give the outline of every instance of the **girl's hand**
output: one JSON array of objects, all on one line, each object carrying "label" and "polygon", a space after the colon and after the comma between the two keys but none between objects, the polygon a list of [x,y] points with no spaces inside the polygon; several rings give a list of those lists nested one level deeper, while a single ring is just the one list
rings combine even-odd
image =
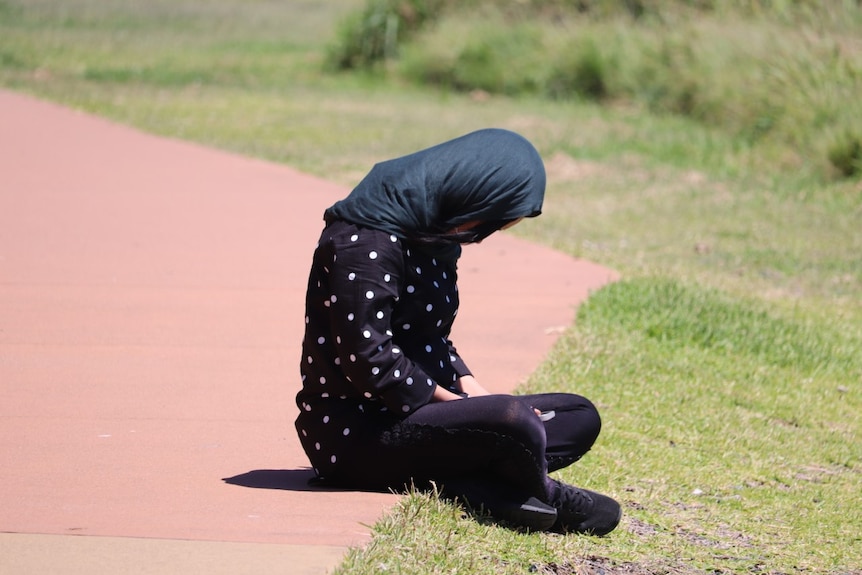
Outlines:
[{"label": "girl's hand", "polygon": [[[466,375],[459,378],[458,381],[461,390],[469,396],[474,397],[485,395],[491,395],[491,393],[478,383],[474,376],[470,375]],[[542,414],[541,410],[534,408],[533,409],[536,415],[541,418]],[[431,401],[438,401],[436,398]],[[460,395],[455,397],[460,398]]]},{"label": "girl's hand", "polygon": [[473,375],[465,375],[458,378],[458,383],[462,391],[471,397],[474,397],[486,395],[491,395],[491,393],[479,384]]},{"label": "girl's hand", "polygon": [[431,402],[439,402],[457,400],[463,399],[460,395],[456,394],[441,386],[437,385],[434,390]]}]

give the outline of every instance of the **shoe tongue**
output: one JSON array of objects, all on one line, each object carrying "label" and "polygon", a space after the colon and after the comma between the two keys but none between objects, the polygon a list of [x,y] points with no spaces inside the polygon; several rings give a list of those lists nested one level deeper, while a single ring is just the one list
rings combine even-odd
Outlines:
[{"label": "shoe tongue", "polygon": [[546,477],[546,490],[548,494],[548,501],[552,502],[561,500],[560,499],[562,487],[559,482],[548,477]]}]

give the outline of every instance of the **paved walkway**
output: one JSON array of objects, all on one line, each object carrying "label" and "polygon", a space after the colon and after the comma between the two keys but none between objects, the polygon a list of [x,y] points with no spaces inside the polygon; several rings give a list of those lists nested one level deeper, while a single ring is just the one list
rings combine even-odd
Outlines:
[{"label": "paved walkway", "polygon": [[[150,135],[21,95],[0,90],[0,462],[0,573],[274,573],[321,574],[338,564],[347,548],[369,541],[369,527],[397,500],[394,495],[308,489],[308,466],[293,430],[306,274],[325,208],[349,190],[285,167]],[[611,271],[499,233],[480,246],[467,249],[460,265],[462,308],[454,340],[482,382],[497,391],[510,391],[538,365],[587,293],[613,278]]]}]

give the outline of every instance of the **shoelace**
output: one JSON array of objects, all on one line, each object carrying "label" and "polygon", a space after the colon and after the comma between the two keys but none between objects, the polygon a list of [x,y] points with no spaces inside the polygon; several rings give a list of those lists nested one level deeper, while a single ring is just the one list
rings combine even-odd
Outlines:
[{"label": "shoelace", "polygon": [[553,503],[554,507],[576,513],[589,513],[593,503],[592,498],[586,493],[575,487],[558,482],[556,482],[558,487],[558,494]]}]

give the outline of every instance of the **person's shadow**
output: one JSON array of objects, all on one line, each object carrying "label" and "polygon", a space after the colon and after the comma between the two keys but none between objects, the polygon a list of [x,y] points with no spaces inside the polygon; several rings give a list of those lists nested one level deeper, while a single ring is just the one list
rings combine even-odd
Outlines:
[{"label": "person's shadow", "polygon": [[312,469],[307,468],[299,469],[261,469],[249,471],[235,476],[221,479],[226,483],[249,488],[297,491],[366,491],[359,489],[348,489],[326,484],[318,480]]},{"label": "person's shadow", "polygon": [[312,491],[321,490],[320,486],[314,484],[315,474],[309,467],[304,469],[261,469],[249,471],[232,477],[223,478],[224,482],[233,485],[261,489],[272,489],[296,491]]},{"label": "person's shadow", "polygon": [[[249,471],[235,476],[221,479],[226,483],[248,488],[317,492],[329,492],[344,491],[378,493],[400,493],[397,491],[381,489],[380,490],[353,488],[345,488],[329,485],[319,480],[310,468],[300,469],[261,469]],[[479,509],[475,509],[462,500],[460,504],[467,513],[476,520],[484,524],[491,524],[496,523],[487,513]],[[458,496],[439,492],[438,496],[451,501],[458,501]]]}]

